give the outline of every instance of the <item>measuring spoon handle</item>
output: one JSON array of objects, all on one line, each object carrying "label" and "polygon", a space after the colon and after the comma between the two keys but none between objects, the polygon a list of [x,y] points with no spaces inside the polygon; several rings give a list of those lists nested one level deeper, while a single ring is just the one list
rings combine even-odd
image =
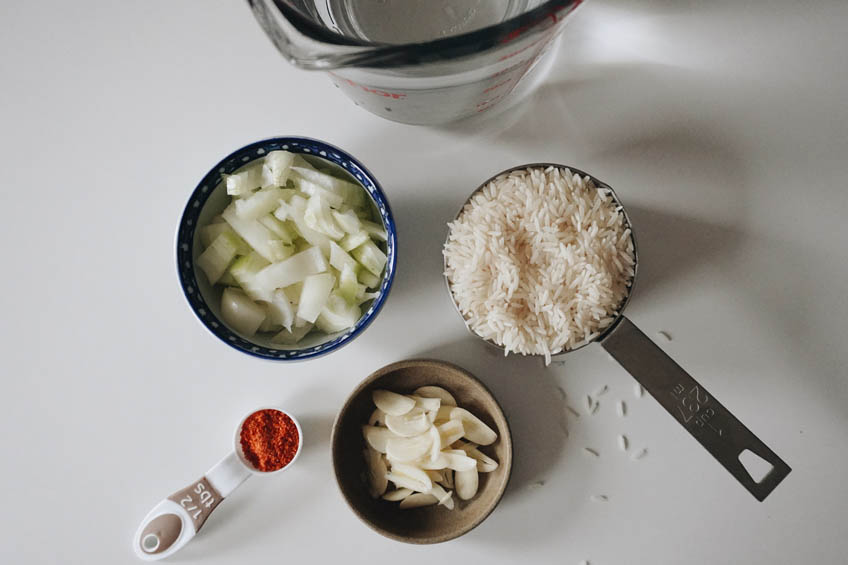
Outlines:
[{"label": "measuring spoon handle", "polygon": [[[622,316],[613,330],[601,341],[601,345],[694,437],[759,501],[763,501],[790,472],[790,467],[733,415],[705,389],[628,319]],[[738,457],[747,449],[773,466],[771,471],[758,482],[747,471]]]},{"label": "measuring spoon handle", "polygon": [[133,547],[138,558],[149,561],[163,559],[174,554],[187,544],[198,532],[214,509],[242,483],[252,474],[232,451],[214,466],[202,477],[158,503],[146,516],[137,531],[133,541]]}]

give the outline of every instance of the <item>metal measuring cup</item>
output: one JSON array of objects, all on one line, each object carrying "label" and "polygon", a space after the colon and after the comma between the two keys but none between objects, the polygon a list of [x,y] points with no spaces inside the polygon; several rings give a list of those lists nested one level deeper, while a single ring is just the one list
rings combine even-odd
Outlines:
[{"label": "metal measuring cup", "polygon": [[[616,319],[594,339],[575,348],[555,355],[563,355],[596,341],[621,365],[705,448],[759,501],[763,501],[790,472],[791,468],[658,346],[622,314],[630,300],[638,271],[638,253],[632,225],[624,207],[614,190],[604,182],[574,167],[549,163],[535,163],[511,168],[495,175],[475,189],[460,209],[454,219],[460,218],[466,206],[477,193],[498,177],[518,170],[553,167],[568,170],[583,177],[589,177],[598,189],[608,191],[623,217],[633,243],[634,271],[627,294],[617,309]],[[756,481],[747,471],[739,458],[747,449],[770,464],[773,468],[760,481]],[[461,312],[451,287],[451,282],[445,274],[445,281],[453,303],[468,329],[473,335],[502,350],[502,346],[478,335]],[[447,261],[445,257],[445,273],[447,272]]]},{"label": "metal measuring cup", "polygon": [[[234,448],[202,477],[158,503],[144,518],[133,539],[133,548],[137,557],[147,561],[160,560],[172,555],[184,547],[198,532],[214,509],[239,486],[253,475],[267,476],[278,473],[291,467],[303,449],[303,436],[302,429],[297,419],[288,412],[275,408],[257,408],[246,415],[235,428]],[[263,410],[275,410],[288,416],[294,424],[298,434],[297,450],[291,460],[279,469],[268,471],[258,470],[245,456],[240,441],[243,424],[251,415]]]}]

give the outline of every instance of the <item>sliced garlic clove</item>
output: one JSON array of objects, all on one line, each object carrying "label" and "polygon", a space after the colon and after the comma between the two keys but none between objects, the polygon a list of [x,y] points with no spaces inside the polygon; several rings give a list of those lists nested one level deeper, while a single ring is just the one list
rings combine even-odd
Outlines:
[{"label": "sliced garlic clove", "polygon": [[498,466],[498,462],[494,459],[483,453],[474,444],[466,443],[460,443],[457,447],[466,452],[467,455],[477,460],[477,468],[478,472],[488,473],[496,470]]},{"label": "sliced garlic clove", "polygon": [[432,484],[431,481],[429,488],[427,483],[423,483],[403,474],[394,473],[392,470],[386,474],[387,480],[393,483],[398,489],[405,488],[418,492],[426,492],[431,488]]},{"label": "sliced garlic clove", "polygon": [[465,428],[463,422],[457,419],[458,420],[450,420],[442,424],[437,426],[438,432],[441,438],[441,445],[446,447],[451,445],[465,435]]},{"label": "sliced garlic clove", "polygon": [[478,487],[478,474],[475,466],[473,469],[462,471],[457,471],[455,474],[455,483],[457,496],[463,500],[470,500],[476,494]]},{"label": "sliced garlic clove", "polygon": [[368,421],[368,426],[376,426],[379,424],[385,424],[385,418],[386,414],[377,407],[372,413]]},{"label": "sliced garlic clove", "polygon": [[415,405],[415,400],[409,397],[386,390],[379,389],[372,392],[372,399],[375,405],[381,410],[388,415],[397,416],[401,416],[407,413],[413,409]]},{"label": "sliced garlic clove", "polygon": [[447,489],[451,489],[455,488],[454,473],[453,469],[445,469],[443,472],[444,479],[441,484]]},{"label": "sliced garlic clove", "polygon": [[414,394],[421,397],[430,398],[438,398],[441,402],[442,405],[456,406],[457,403],[454,397],[446,389],[436,386],[423,386],[415,390]]},{"label": "sliced garlic clove", "polygon": [[441,406],[441,401],[437,398],[429,398],[413,395],[409,397],[412,398],[416,401],[416,406],[428,412],[437,412]]},{"label": "sliced garlic clove", "polygon": [[386,493],[382,497],[383,500],[394,502],[400,501],[414,493],[410,488],[400,488]]},{"label": "sliced garlic clove", "polygon": [[449,461],[448,457],[441,452],[435,460],[427,459],[419,463],[420,468],[424,470],[438,470],[447,468]]},{"label": "sliced garlic clove", "polygon": [[453,507],[453,501],[451,496],[451,492],[447,491],[439,485],[434,484],[432,489],[428,493],[435,497],[438,501],[438,503],[443,505],[450,509],[454,508]]},{"label": "sliced garlic clove", "polygon": [[402,500],[398,506],[402,509],[408,509],[434,505],[438,503],[438,501],[436,497],[430,494],[422,493],[416,493],[410,495]]},{"label": "sliced garlic clove", "polygon": [[429,457],[430,461],[436,461],[440,454],[441,450],[443,446],[440,433],[437,427],[431,426],[427,434],[430,436],[430,448]]},{"label": "sliced garlic clove", "polygon": [[363,435],[366,441],[372,448],[381,453],[386,453],[387,441],[394,436],[389,429],[380,427],[370,426],[363,426]]},{"label": "sliced garlic clove", "polygon": [[373,498],[378,498],[386,491],[387,485],[387,469],[380,453],[371,448],[364,450],[364,455],[368,463],[369,492]]},{"label": "sliced garlic clove", "polygon": [[469,456],[462,450],[446,450],[442,452],[448,459],[448,468],[458,471],[466,471],[474,469],[476,473],[477,466],[477,461]]},{"label": "sliced garlic clove", "polygon": [[446,405],[442,404],[436,414],[434,422],[438,424],[446,422],[450,420],[452,411],[456,406]]},{"label": "sliced garlic clove", "polygon": [[386,446],[386,453],[390,460],[403,461],[413,461],[430,454],[432,442],[432,434],[426,433],[412,437],[393,437],[388,440]]},{"label": "sliced garlic clove", "polygon": [[455,406],[451,411],[451,420],[459,419],[463,424],[465,431],[464,436],[470,441],[479,445],[488,445],[494,443],[497,439],[497,434],[487,425],[467,410]]},{"label": "sliced garlic clove", "polygon": [[409,414],[398,416],[390,414],[386,416],[386,424],[389,430],[402,437],[413,437],[427,432],[431,424],[425,413],[420,412],[413,414]]},{"label": "sliced garlic clove", "polygon": [[[425,470],[426,473],[433,483],[441,482],[444,478],[442,470]],[[434,486],[433,488],[435,488],[435,484]]]},{"label": "sliced garlic clove", "polygon": [[397,485],[400,486],[405,486],[419,492],[428,492],[432,487],[432,482],[425,471],[415,466],[408,464],[398,462],[392,464],[391,474],[399,475],[407,477],[420,484],[425,486],[425,488],[416,488],[405,485]]}]

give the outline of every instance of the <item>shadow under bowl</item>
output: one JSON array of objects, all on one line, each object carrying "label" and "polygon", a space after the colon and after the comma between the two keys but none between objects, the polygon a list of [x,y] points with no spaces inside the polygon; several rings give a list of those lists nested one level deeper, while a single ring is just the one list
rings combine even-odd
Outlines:
[{"label": "shadow under bowl", "polygon": [[[449,363],[436,360],[406,360],[383,367],[368,377],[352,392],[339,412],[332,431],[331,452],[335,476],[342,495],[351,509],[367,526],[384,536],[402,542],[416,544],[430,544],[448,541],[467,533],[485,520],[497,506],[507,488],[512,466],[512,441],[508,423],[499,404],[488,389],[468,371]],[[451,392],[459,406],[468,410],[497,432],[498,438],[494,444],[480,449],[499,462],[498,468],[490,473],[480,473],[478,493],[469,501],[455,499],[456,505],[452,511],[440,505],[400,510],[399,503],[372,498],[368,491],[366,464],[362,452],[365,446],[362,429],[374,409],[371,393],[377,388],[405,394],[411,393],[418,387],[427,385],[439,386]]]}]

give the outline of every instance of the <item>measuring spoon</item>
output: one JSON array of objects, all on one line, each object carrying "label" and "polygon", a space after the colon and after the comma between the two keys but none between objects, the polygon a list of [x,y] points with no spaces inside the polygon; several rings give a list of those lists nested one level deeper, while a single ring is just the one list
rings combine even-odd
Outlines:
[{"label": "measuring spoon", "polygon": [[[303,444],[303,436],[301,426],[291,414],[274,408],[260,408],[245,416],[236,428],[234,439],[234,449],[216,464],[202,477],[158,503],[144,518],[133,539],[133,548],[139,558],[149,561],[163,559],[174,554],[187,544],[198,532],[214,509],[239,486],[252,475],[266,476],[278,473],[291,467],[301,452]],[[271,471],[260,471],[245,457],[240,440],[243,425],[249,417],[263,410],[275,410],[286,415],[294,422],[298,435],[297,451],[291,461],[279,469]]]},{"label": "measuring spoon", "polygon": [[[626,228],[630,228],[634,257],[634,275],[630,283],[628,293],[618,308],[615,321],[594,339],[575,348],[558,354],[562,355],[581,348],[596,341],[631,374],[649,393],[759,501],[763,501],[790,472],[791,468],[734,416],[701,385],[622,314],[631,297],[638,270],[638,256],[634,234],[630,220],[617,195],[611,187],[593,176],[570,166],[547,163],[537,163],[514,167],[495,175],[478,187],[465,202],[456,215],[457,220],[475,194],[498,177],[523,169],[551,167],[568,170],[583,177],[589,177],[598,189],[608,191],[624,218]],[[740,460],[740,455],[748,450],[771,465],[771,470],[758,481],[749,474]],[[461,312],[451,288],[451,282],[445,274],[448,290],[454,305],[471,334],[502,350],[502,346],[477,334]]]}]

